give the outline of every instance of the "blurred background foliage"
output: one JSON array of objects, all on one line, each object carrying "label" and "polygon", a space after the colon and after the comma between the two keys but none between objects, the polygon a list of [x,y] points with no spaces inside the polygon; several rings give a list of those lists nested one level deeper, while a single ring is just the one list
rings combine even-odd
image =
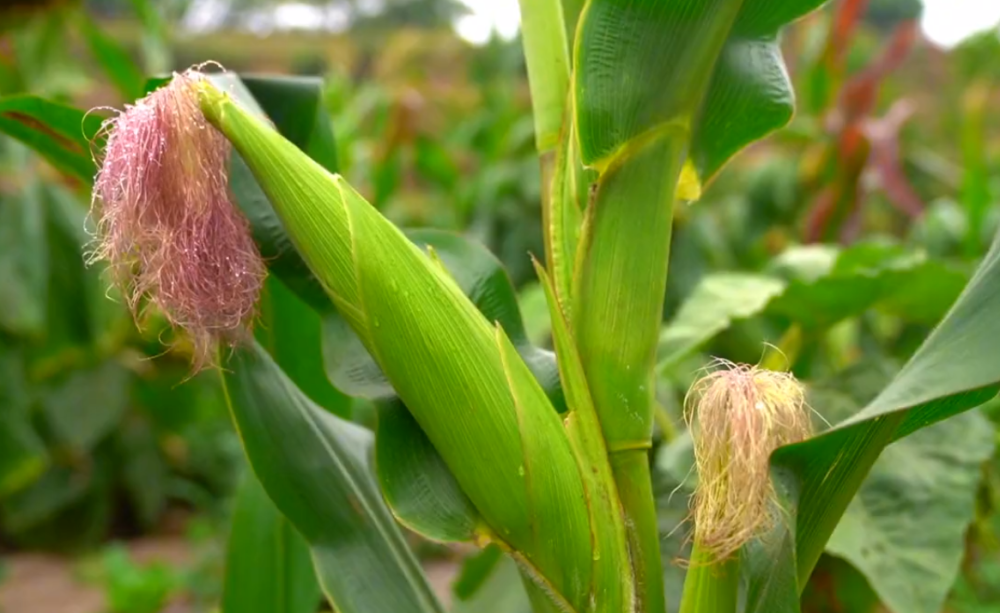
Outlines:
[{"label": "blurred background foliage", "polygon": [[[810,384],[812,405],[829,422],[862,405],[915,349],[958,295],[1000,227],[1000,113],[1000,38],[991,30],[945,52],[924,41],[916,25],[920,0],[837,0],[787,31],[783,44],[800,103],[793,124],[735,159],[697,202],[677,207],[661,352],[659,442],[654,456],[667,558],[682,556],[690,461],[678,413],[684,390],[710,356],[790,368]],[[0,550],[0,609],[10,613],[57,610],[32,608],[16,594],[31,593],[28,560],[36,552],[57,552],[76,578],[103,593],[94,611],[214,610],[223,583],[222,556],[235,490],[246,468],[213,372],[190,376],[186,346],[153,310],[143,313],[139,330],[96,268],[86,267],[88,183],[36,154],[19,139],[0,136]],[[542,254],[539,177],[520,42],[494,38],[478,48],[457,37],[450,26],[467,9],[457,0],[403,0],[277,3],[272,0],[103,0],[5,1],[0,5],[0,132],[15,135],[32,121],[22,105],[33,96],[82,108],[117,107],[142,95],[146,77],[211,59],[235,71],[322,75],[342,173],[376,206],[402,227],[429,226],[462,232],[486,245],[504,263],[519,290],[529,334],[536,343],[548,340],[547,313],[527,253]],[[1000,407],[991,406],[891,449],[841,528],[805,593],[805,612],[905,611],[905,591],[918,581],[938,582],[952,613],[992,612],[1000,601],[1000,456],[994,455]],[[461,610],[523,611],[519,598],[485,597],[509,571],[502,566],[483,584],[497,557],[489,552],[466,561],[452,596]],[[467,552],[424,544],[419,548],[444,592]],[[171,563],[144,563],[140,544],[164,539],[185,551]],[[912,563],[923,555],[937,559],[925,576],[878,571],[893,562]],[[940,546],[919,541],[922,533],[940,531],[965,537]],[[857,549],[857,539],[885,540],[890,552]],[[909,537],[886,530],[887,520],[909,522]],[[372,408],[355,402],[355,419],[369,421]],[[671,563],[667,582],[676,592],[681,571]],[[82,133],[69,136],[78,149],[88,144]]]}]

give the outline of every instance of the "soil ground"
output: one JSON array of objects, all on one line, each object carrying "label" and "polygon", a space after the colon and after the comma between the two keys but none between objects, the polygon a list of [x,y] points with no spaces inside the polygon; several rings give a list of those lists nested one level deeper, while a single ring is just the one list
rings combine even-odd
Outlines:
[{"label": "soil ground", "polygon": [[[3,557],[2,564],[3,575],[0,579],[0,613],[106,613],[105,598],[100,586],[87,582],[80,578],[78,560],[49,554],[29,553],[16,553]],[[174,567],[182,568],[194,562],[195,554],[189,542],[182,537],[169,536],[144,538],[128,542],[127,547],[133,559],[142,564],[158,561]],[[425,569],[434,589],[444,601],[450,600],[450,585],[458,569],[452,561],[430,562]],[[161,613],[193,613],[190,604],[178,600],[169,604]]]}]

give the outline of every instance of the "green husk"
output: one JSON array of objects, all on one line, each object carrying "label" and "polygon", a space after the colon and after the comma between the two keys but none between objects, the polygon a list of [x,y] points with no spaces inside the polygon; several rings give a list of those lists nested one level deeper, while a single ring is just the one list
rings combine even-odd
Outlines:
[{"label": "green husk", "polygon": [[[570,440],[583,474],[594,533],[595,555],[607,559],[594,565],[594,584],[605,587],[601,597],[610,605],[628,607],[624,610],[632,610],[636,583],[641,583],[631,567],[625,522],[621,512],[621,504],[603,436],[574,340],[552,282],[543,268],[535,261],[535,267],[540,281],[545,291],[553,325],[553,341],[557,353],[560,377],[570,411],[565,421]],[[610,570],[612,577],[602,574]]]},{"label": "green husk", "polygon": [[740,563],[738,557],[717,561],[713,560],[712,556],[704,554],[697,543],[693,547],[691,558],[684,585],[684,590],[679,613],[736,613],[738,604]]},{"label": "green husk", "polygon": [[383,371],[490,528],[481,540],[496,540],[515,553],[528,573],[580,611],[595,610],[591,604],[593,554],[584,485],[572,449],[556,412],[501,328],[491,326],[447,274],[374,209],[340,177],[330,173],[205,81],[200,86],[202,110],[208,118],[235,146],[268,196],[299,252]]}]

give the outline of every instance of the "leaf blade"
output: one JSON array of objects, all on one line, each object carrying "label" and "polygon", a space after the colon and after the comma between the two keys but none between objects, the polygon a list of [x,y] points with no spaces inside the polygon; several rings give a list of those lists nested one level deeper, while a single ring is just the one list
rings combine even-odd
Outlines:
[{"label": "leaf blade", "polygon": [[299,392],[261,347],[257,346],[233,353],[223,378],[232,414],[254,471],[268,495],[310,544],[320,583],[331,604],[345,613],[379,610],[424,613],[442,611],[382,499],[366,465],[371,438],[369,433],[318,408]]},{"label": "leaf blade", "polygon": [[[795,553],[785,549],[779,558],[797,561],[798,586],[804,585],[844,512],[882,451],[889,443],[929,425],[973,408],[995,396],[1000,388],[1000,362],[989,357],[994,355],[993,341],[1000,332],[1000,321],[991,315],[1000,309],[1000,237],[998,233],[991,249],[968,285],[944,319],[889,385],[860,413],[813,439],[777,450],[772,457],[774,479],[781,489],[792,492],[787,503],[796,506]],[[793,593],[786,588],[769,594],[769,600],[748,601],[747,611],[798,611],[798,593]],[[776,570],[776,558],[751,567],[752,580],[761,581]]]},{"label": "leaf blade", "polygon": [[26,144],[63,172],[73,175],[89,185],[96,173],[96,166],[91,156],[91,142],[99,132],[102,119],[95,115],[33,95],[13,95],[0,98],[0,131]]},{"label": "leaf blade", "polygon": [[307,545],[286,519],[280,515],[256,478],[250,473],[237,493],[226,557],[226,569],[222,603],[222,613],[314,613],[321,596]]}]

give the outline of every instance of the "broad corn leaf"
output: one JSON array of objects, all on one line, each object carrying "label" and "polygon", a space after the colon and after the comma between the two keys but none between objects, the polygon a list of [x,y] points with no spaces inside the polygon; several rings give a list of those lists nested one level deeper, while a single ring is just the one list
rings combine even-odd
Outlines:
[{"label": "broad corn leaf", "polygon": [[334,608],[342,613],[380,611],[435,613],[442,611],[401,533],[384,504],[368,463],[371,434],[315,405],[299,391],[261,347],[255,346],[235,352],[226,363],[224,381],[232,415],[254,472],[271,500],[309,544],[321,588]]},{"label": "broad corn leaf", "polygon": [[779,534],[766,539],[774,549],[771,555],[759,557],[750,567],[753,598],[748,599],[747,611],[798,612],[798,592],[806,582],[826,544],[868,472],[888,444],[929,425],[975,407],[995,396],[1000,386],[1000,362],[996,358],[995,340],[1000,332],[1000,323],[995,315],[1000,307],[1000,234],[989,253],[949,313],[889,385],[864,410],[830,430],[803,443],[779,449],[772,457],[774,480],[795,520],[778,527]]}]

